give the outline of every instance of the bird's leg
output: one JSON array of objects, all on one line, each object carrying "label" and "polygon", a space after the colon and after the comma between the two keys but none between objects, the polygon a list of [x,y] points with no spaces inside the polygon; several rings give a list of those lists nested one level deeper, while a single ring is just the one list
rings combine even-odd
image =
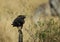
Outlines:
[{"label": "bird's leg", "polygon": [[23,24],[21,27],[22,30],[23,26]]}]

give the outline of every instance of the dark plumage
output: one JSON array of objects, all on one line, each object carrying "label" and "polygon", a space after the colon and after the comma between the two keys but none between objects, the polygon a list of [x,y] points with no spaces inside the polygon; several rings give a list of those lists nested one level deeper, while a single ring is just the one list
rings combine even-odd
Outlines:
[{"label": "dark plumage", "polygon": [[25,23],[24,19],[26,18],[25,15],[19,15],[13,22],[13,24],[12,22],[13,27],[21,27],[22,28],[24,23]]}]

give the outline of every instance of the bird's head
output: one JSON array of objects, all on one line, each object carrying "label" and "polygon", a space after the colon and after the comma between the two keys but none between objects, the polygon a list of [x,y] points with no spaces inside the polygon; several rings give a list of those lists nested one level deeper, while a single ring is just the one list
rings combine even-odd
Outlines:
[{"label": "bird's head", "polygon": [[24,15],[19,15],[18,17],[22,18],[20,19],[25,19],[27,17]]}]

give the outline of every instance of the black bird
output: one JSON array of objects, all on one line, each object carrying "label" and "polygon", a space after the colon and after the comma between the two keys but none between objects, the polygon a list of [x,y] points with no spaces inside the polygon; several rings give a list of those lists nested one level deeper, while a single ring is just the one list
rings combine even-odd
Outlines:
[{"label": "black bird", "polygon": [[13,22],[13,24],[12,22],[13,27],[21,27],[22,30],[23,24],[25,23],[24,19],[27,17],[24,15],[19,15]]}]

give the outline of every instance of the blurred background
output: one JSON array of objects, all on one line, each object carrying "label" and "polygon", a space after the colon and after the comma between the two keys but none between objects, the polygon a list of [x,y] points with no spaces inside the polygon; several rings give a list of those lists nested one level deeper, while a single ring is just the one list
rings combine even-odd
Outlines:
[{"label": "blurred background", "polygon": [[[23,34],[23,41],[26,42],[60,42],[60,1],[58,0],[0,0],[0,42],[18,42],[18,29],[15,27],[14,27],[11,25],[14,19],[19,15],[26,15],[25,23],[22,30]],[[51,4],[53,5],[50,5]]]}]

